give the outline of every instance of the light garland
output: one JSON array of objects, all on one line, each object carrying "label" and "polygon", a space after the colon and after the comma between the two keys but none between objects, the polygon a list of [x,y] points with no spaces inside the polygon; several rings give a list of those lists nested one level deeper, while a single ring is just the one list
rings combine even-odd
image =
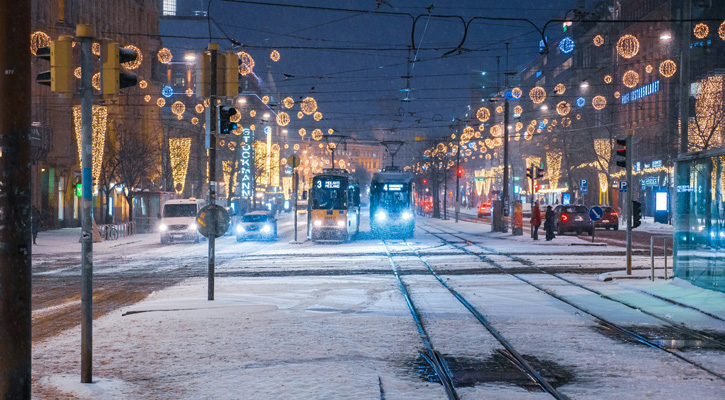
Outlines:
[{"label": "light garland", "polygon": [[172,176],[174,183],[174,189],[178,194],[182,194],[185,183],[189,162],[192,139],[190,138],[169,138],[169,153],[172,172]]},{"label": "light garland", "polygon": [[172,113],[178,116],[184,113],[185,111],[185,104],[180,101],[176,101],[171,105],[171,109]]},{"label": "light garland", "polygon": [[323,114],[320,112],[318,111],[313,114],[313,118],[315,121],[319,121],[323,118]]},{"label": "light garland", "polygon": [[484,107],[480,107],[477,111],[476,114],[476,118],[481,122],[487,122],[490,117],[490,112],[488,108]]},{"label": "light garland", "polygon": [[136,59],[125,63],[120,64],[128,69],[132,69],[130,70],[136,69],[140,66],[143,60],[143,56],[141,50],[137,47],[133,45],[129,45],[122,47],[125,49],[132,50],[136,52]]},{"label": "light garland", "polygon": [[659,71],[661,75],[668,78],[673,76],[676,73],[677,69],[677,64],[672,60],[669,59],[662,62],[659,67]]},{"label": "light garland", "polygon": [[236,53],[241,62],[238,68],[240,74],[244,76],[248,75],[248,74],[252,73],[255,65],[254,59],[247,53],[243,51],[240,51]]},{"label": "light garland", "polygon": [[317,111],[317,103],[315,99],[311,97],[305,97],[302,101],[301,106],[301,110],[304,114],[308,115],[312,115],[313,113]]},{"label": "light garland", "polygon": [[312,131],[311,136],[313,140],[318,141],[323,137],[323,133],[320,129],[316,129]]},{"label": "light garland", "polygon": [[[596,110],[600,110],[604,108],[605,107],[607,102],[605,97],[600,95],[596,96],[592,99],[592,105]],[[577,119],[579,119],[579,115],[577,115]]]},{"label": "light garland", "polygon": [[171,62],[173,58],[172,52],[167,48],[162,48],[158,51],[157,56],[157,58],[159,62],[163,64],[167,64]]},{"label": "light garland", "polygon": [[277,115],[276,117],[276,121],[278,125],[283,127],[288,125],[290,121],[289,113],[288,115],[285,111],[280,111]]},{"label": "light garland", "polygon": [[[105,144],[105,138],[107,129],[108,111],[106,106],[92,106],[92,178],[97,181],[100,174],[104,154]],[[79,157],[79,163],[82,167],[81,124],[81,106],[73,106],[73,117]]]},{"label": "light garland", "polygon": [[280,59],[280,54],[277,50],[273,50],[270,54],[270,59],[274,62],[278,62]]},{"label": "light garland", "polygon": [[288,96],[289,97],[284,98],[283,101],[283,105],[288,109],[292,108],[294,106],[294,102],[293,98]]},{"label": "light garland", "polygon": [[542,103],[546,98],[546,92],[543,87],[537,86],[530,90],[529,95],[533,103],[538,104]]},{"label": "light garland", "polygon": [[547,165],[547,169],[546,173],[548,178],[551,189],[558,189],[558,183],[561,177],[561,170],[562,152],[547,152],[546,155]]},{"label": "light garland", "polygon": [[613,79],[611,75],[605,75],[603,79],[606,84],[610,84],[611,83]]},{"label": "light garland", "polygon": [[693,35],[699,39],[703,39],[709,35],[709,28],[707,24],[703,23],[697,23],[693,29]]},{"label": "light garland", "polygon": [[165,99],[161,97],[159,97],[156,102],[157,106],[160,107],[164,107],[166,103]]},{"label": "light garland", "polygon": [[556,109],[558,114],[562,116],[567,116],[571,109],[571,105],[568,102],[564,101],[562,101],[557,104]]},{"label": "light garland", "polygon": [[562,95],[565,93],[566,89],[565,85],[562,83],[560,83],[555,86],[554,91],[557,95]]},{"label": "light garland", "polygon": [[633,70],[629,70],[624,73],[622,80],[623,84],[629,88],[634,88],[639,82],[639,74]]},{"label": "light garland", "polygon": [[618,42],[616,47],[618,54],[624,58],[630,59],[637,55],[639,48],[639,43],[638,39],[634,36],[630,34],[626,34],[620,38]]},{"label": "light garland", "polygon": [[42,31],[34,31],[30,36],[30,50],[32,55],[37,55],[37,50],[42,47],[50,46],[51,42],[51,37]]},{"label": "light garland", "polygon": [[519,99],[522,97],[523,93],[522,89],[521,89],[518,87],[514,87],[511,92],[514,99]]},{"label": "light garland", "polygon": [[603,36],[598,34],[593,38],[593,42],[595,46],[599,47],[603,45],[604,43],[604,38]]}]

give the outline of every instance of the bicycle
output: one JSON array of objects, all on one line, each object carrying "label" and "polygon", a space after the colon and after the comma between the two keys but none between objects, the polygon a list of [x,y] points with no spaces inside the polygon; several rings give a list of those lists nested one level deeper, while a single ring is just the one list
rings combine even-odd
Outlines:
[{"label": "bicycle", "polygon": [[117,240],[119,236],[119,233],[117,228],[113,225],[100,225],[98,227],[100,235],[105,239],[103,240]]}]

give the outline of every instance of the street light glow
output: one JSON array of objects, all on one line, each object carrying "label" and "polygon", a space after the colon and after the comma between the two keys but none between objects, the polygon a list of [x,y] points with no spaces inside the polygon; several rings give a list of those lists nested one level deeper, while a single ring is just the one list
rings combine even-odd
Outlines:
[{"label": "street light glow", "polygon": [[195,61],[196,59],[196,55],[192,53],[187,53],[186,55],[185,53],[184,59],[187,61]]},{"label": "street light glow", "polygon": [[581,89],[585,89],[589,87],[589,85],[587,81],[583,81],[580,86]]},{"label": "street light glow", "polygon": [[660,40],[667,41],[671,39],[672,37],[670,33],[668,32],[663,32],[660,36]]}]

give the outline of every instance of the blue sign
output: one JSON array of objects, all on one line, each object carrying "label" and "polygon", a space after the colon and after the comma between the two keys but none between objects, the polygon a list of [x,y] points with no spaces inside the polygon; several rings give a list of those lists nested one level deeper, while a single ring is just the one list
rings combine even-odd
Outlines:
[{"label": "blue sign", "polygon": [[622,193],[626,193],[628,189],[628,186],[627,181],[619,181],[619,192]]},{"label": "blue sign", "polygon": [[581,108],[582,107],[586,104],[586,101],[584,97],[578,97],[576,101],[576,105]]},{"label": "blue sign", "polygon": [[634,101],[658,92],[660,88],[660,81],[658,80],[643,86],[630,92],[621,96],[621,104],[623,105],[629,102]]},{"label": "blue sign", "polygon": [[581,179],[580,182],[580,188],[581,194],[587,194],[588,190],[588,183],[587,179]]},{"label": "blue sign", "polygon": [[562,193],[562,203],[563,205],[567,205],[571,204],[571,194],[569,193]]},{"label": "blue sign", "polygon": [[167,98],[171,97],[174,93],[174,91],[172,87],[170,86],[164,86],[162,89],[162,95]]},{"label": "blue sign", "polygon": [[591,220],[596,222],[597,221],[601,220],[603,215],[603,210],[601,207],[595,206],[589,210],[589,216]]},{"label": "blue sign", "polygon": [[575,44],[574,40],[570,37],[566,36],[568,37],[565,37],[560,41],[558,46],[560,51],[565,54],[569,54],[570,53],[574,50]]}]

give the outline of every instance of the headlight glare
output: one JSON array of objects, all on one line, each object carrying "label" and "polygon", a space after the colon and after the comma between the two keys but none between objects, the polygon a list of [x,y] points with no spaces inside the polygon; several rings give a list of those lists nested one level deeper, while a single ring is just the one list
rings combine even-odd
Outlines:
[{"label": "headlight glare", "polygon": [[314,226],[320,226],[322,225],[322,221],[320,220],[315,220],[313,223]]},{"label": "headlight glare", "polygon": [[267,233],[271,231],[271,227],[268,225],[264,225],[262,228],[262,232]]},{"label": "headlight glare", "polygon": [[162,230],[162,232],[167,230],[168,228],[168,226],[167,225],[162,223],[163,224],[160,224],[159,229],[161,232]]},{"label": "headlight glare", "polygon": [[236,231],[237,233],[241,233],[245,231],[245,230],[242,225],[237,225],[236,227]]},{"label": "headlight glare", "polygon": [[384,221],[387,217],[385,213],[386,212],[381,211],[377,211],[379,212],[376,212],[375,217],[376,220]]}]

